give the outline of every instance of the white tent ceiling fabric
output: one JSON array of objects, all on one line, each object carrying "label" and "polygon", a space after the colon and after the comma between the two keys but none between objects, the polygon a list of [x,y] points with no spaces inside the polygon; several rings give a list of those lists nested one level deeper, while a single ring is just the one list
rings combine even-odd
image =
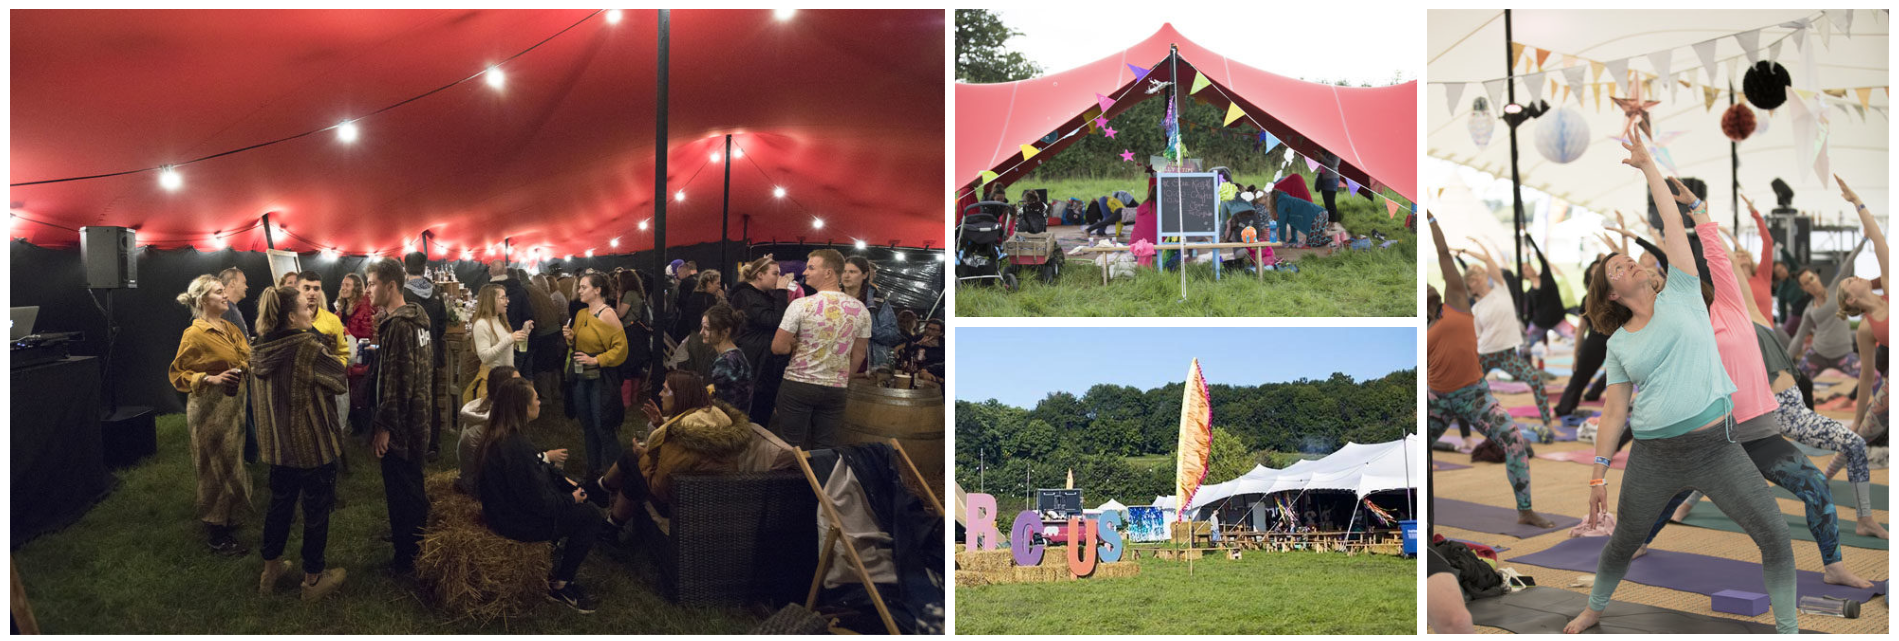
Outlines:
[{"label": "white tent ceiling fabric", "polygon": [[[1724,93],[1709,110],[1700,86],[1738,87],[1749,57],[1734,35],[1759,31],[1759,57],[1776,54],[1799,90],[1848,89],[1845,100],[1816,94],[1830,125],[1827,145],[1831,171],[1845,178],[1882,219],[1889,209],[1888,159],[1889,89],[1873,89],[1862,117],[1855,87],[1888,88],[1888,14],[1879,10],[1855,10],[1848,30],[1819,10],[1513,11],[1512,40],[1551,53],[1539,72],[1518,67],[1518,101],[1529,102],[1525,77],[1539,83],[1553,110],[1566,107],[1581,112],[1589,129],[1589,147],[1577,161],[1558,165],[1536,151],[1535,132],[1550,116],[1526,122],[1519,130],[1519,171],[1525,185],[1596,211],[1645,211],[1646,185],[1619,161],[1626,155],[1614,139],[1627,118],[1605,95],[1598,111],[1593,93],[1580,105],[1575,94],[1562,97],[1569,78],[1561,69],[1566,56],[1605,64],[1626,61],[1628,69],[1646,74],[1663,73],[1697,84],[1693,89],[1656,81],[1652,125],[1681,177],[1699,177],[1710,184],[1710,212],[1723,221],[1730,216],[1730,142],[1718,125],[1729,100]],[[1510,174],[1508,128],[1500,120],[1487,147],[1477,147],[1468,128],[1474,98],[1487,95],[1484,83],[1505,77],[1506,48],[1501,10],[1432,10],[1428,22],[1427,154],[1508,179]],[[1830,180],[1823,182],[1798,150],[1814,141],[1796,121],[1801,107],[1790,102],[1768,114],[1767,129],[1738,144],[1740,189],[1765,211],[1774,205],[1770,181],[1781,177],[1797,192],[1793,207],[1822,214],[1824,221],[1854,223],[1850,209]],[[1718,74],[1712,83],[1695,46],[1712,40]],[[1779,24],[1813,19],[1797,47],[1793,30]],[[1612,71],[1598,77],[1585,72],[1585,82],[1611,82]],[[1559,86],[1554,96],[1547,89],[1551,79]],[[1489,109],[1493,117],[1502,111],[1499,103]],[[1427,185],[1427,194],[1443,185]]]},{"label": "white tent ceiling fabric", "polygon": [[[1417,462],[1421,451],[1421,440],[1415,435],[1408,435],[1405,440],[1376,444],[1348,443],[1333,453],[1318,460],[1300,461],[1282,470],[1259,466],[1237,478],[1222,483],[1203,485],[1194,497],[1193,509],[1215,505],[1232,497],[1246,495],[1270,495],[1282,492],[1317,491],[1350,491],[1360,498],[1376,492],[1417,488],[1421,465]],[[1172,509],[1178,504],[1174,497],[1156,497],[1155,506]]]}]

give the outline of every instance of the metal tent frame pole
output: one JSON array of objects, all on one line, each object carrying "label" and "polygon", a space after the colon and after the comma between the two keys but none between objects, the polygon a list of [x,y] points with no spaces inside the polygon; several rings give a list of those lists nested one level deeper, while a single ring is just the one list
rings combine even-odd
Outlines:
[{"label": "metal tent frame pole", "polygon": [[[1519,168],[1519,149],[1516,123],[1505,120],[1509,129],[1511,178],[1512,182],[1514,235],[1512,241],[1518,278],[1513,293],[1520,300],[1527,301],[1524,274],[1524,259],[1521,239],[1525,230],[1525,218],[1521,193],[1521,182]],[[1506,86],[1509,104],[1516,104],[1514,82],[1514,53],[1511,45],[1513,40],[1512,21],[1512,10],[1504,9],[1506,69]],[[1518,307],[1517,312],[1520,318],[1525,310]]]},{"label": "metal tent frame pole", "polygon": [[732,269],[727,255],[729,242],[730,192],[730,173],[732,154],[732,135],[728,133],[725,137],[724,164],[724,179],[719,269],[726,273],[728,282],[736,282],[736,271]]},{"label": "metal tent frame pole", "polygon": [[[655,252],[657,259],[655,275],[663,277],[665,266],[669,263],[666,239],[667,172],[669,149],[668,131],[670,10],[659,8],[657,24],[657,78],[655,90],[656,102],[656,149],[654,188],[653,194],[654,202]],[[654,311],[656,318],[664,318],[670,302],[662,289],[659,295],[648,295],[656,301]]]}]

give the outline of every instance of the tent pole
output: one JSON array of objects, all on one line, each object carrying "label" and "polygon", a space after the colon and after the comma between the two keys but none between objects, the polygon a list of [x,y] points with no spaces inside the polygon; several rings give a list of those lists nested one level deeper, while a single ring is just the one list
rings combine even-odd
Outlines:
[{"label": "tent pole", "polygon": [[[1181,234],[1179,237],[1180,249],[1178,253],[1181,284],[1181,302],[1185,301],[1186,271],[1188,264],[1184,220],[1184,207],[1177,209]],[[1173,83],[1169,87],[1168,92],[1169,106],[1177,118],[1179,114],[1177,107],[1178,69],[1178,59],[1177,44],[1170,43],[1170,77]],[[1185,157],[1179,150],[1184,149],[1184,135],[1182,144],[1176,148],[1177,156],[1175,160],[1177,165],[1184,165]],[[1178,200],[1180,184],[1176,181],[1176,194]]]},{"label": "tent pole", "polygon": [[[669,41],[670,9],[659,9],[657,26],[656,125],[654,200],[655,251],[657,259],[654,274],[662,277],[669,262],[666,242],[667,166],[669,151],[668,135]],[[661,295],[651,297],[658,303],[654,306],[655,318],[665,318],[669,310],[670,297],[663,294],[664,288]]]},{"label": "tent pole", "polygon": [[[1740,227],[1738,183],[1738,143],[1731,139],[1730,144],[1731,168],[1731,202],[1733,209],[1733,230],[1735,234],[1735,240],[1738,249]],[[1729,87],[1729,102],[1731,108],[1736,102],[1735,93],[1730,80]],[[1765,237],[1767,230],[1757,230]]]},{"label": "tent pole", "polygon": [[275,250],[274,240],[270,225],[270,214],[265,212],[262,217],[264,235],[266,239],[267,249]]},{"label": "tent pole", "polygon": [[[1524,272],[1524,259],[1521,248],[1525,222],[1520,181],[1517,124],[1506,119],[1510,136],[1510,155],[1513,198],[1513,221],[1514,225],[1513,248],[1517,269],[1518,281],[1512,293],[1520,300],[1527,300],[1523,287],[1527,284],[1522,276]],[[1509,104],[1515,104],[1513,40],[1512,25],[1512,10],[1504,9],[1506,68],[1506,86]],[[1517,312],[1520,318],[1525,312],[1520,307]]]},{"label": "tent pole", "polygon": [[[730,188],[730,173],[732,146],[732,135],[728,133],[725,137],[724,166],[724,182],[722,212],[722,220],[719,269],[728,274],[735,274],[736,272],[728,269],[730,265],[727,256],[727,245],[729,241],[729,210]],[[734,275],[729,277],[736,279]]]}]

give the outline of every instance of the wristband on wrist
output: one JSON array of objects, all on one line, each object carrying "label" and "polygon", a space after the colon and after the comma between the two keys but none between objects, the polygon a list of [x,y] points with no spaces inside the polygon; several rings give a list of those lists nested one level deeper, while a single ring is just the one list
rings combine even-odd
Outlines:
[{"label": "wristband on wrist", "polygon": [[1594,459],[1594,463],[1607,467],[1611,465],[1611,459],[1607,457],[1601,456],[1595,456]]},{"label": "wristband on wrist", "polygon": [[1602,486],[1606,486],[1606,479],[1602,478],[1597,478],[1589,480],[1589,485],[1592,487]]},{"label": "wristband on wrist", "polygon": [[1691,213],[1701,211],[1704,205],[1706,204],[1704,200],[1696,199],[1693,203],[1689,205],[1689,210]]},{"label": "wristband on wrist", "polygon": [[1862,202],[1857,204],[1856,207],[1857,210],[1867,210],[1867,205]]}]

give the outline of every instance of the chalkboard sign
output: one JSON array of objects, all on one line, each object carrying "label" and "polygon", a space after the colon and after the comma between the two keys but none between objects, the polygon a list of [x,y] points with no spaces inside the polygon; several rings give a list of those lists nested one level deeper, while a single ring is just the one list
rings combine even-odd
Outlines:
[{"label": "chalkboard sign", "polygon": [[1045,513],[1052,512],[1064,515],[1079,515],[1083,513],[1082,500],[1082,489],[1037,489],[1037,510]]},{"label": "chalkboard sign", "polygon": [[1218,236],[1216,174],[1211,173],[1157,173],[1156,195],[1158,231],[1160,236]]}]

